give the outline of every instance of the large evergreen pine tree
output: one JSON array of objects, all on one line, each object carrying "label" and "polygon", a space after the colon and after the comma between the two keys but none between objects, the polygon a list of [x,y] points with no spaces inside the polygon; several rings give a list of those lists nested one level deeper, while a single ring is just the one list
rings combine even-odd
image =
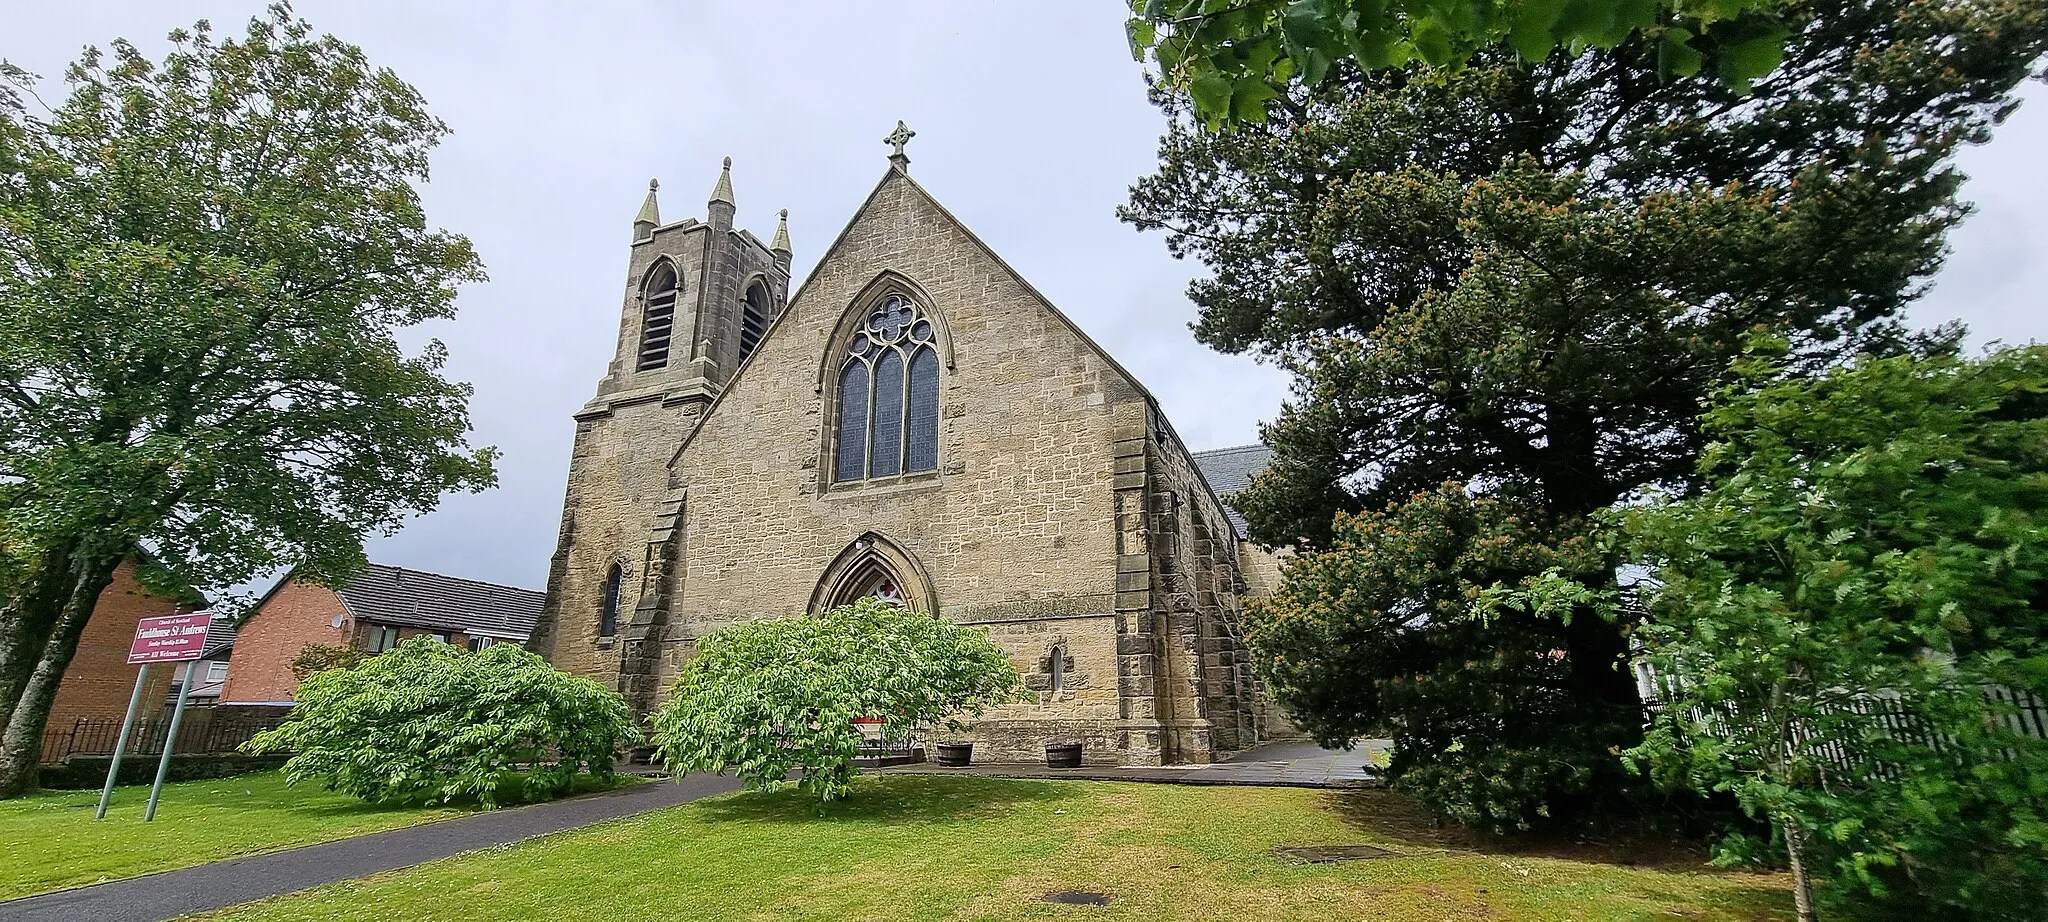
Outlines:
[{"label": "large evergreen pine tree", "polygon": [[[1237,501],[1258,541],[1310,550],[1252,622],[1250,638],[1280,700],[1325,741],[1384,731],[1397,739],[1395,775],[1448,814],[1500,826],[1586,809],[1622,787],[1615,751],[1639,736],[1641,715],[1626,661],[1628,624],[1590,603],[1513,607],[1475,605],[1484,592],[1555,568],[1596,587],[1612,583],[1612,563],[1583,519],[1652,483],[1683,488],[1697,458],[1699,405],[1759,327],[1786,337],[1807,370],[1857,352],[1912,348],[1898,317],[1942,259],[1944,233],[1965,215],[1951,158],[1960,145],[1986,140],[2048,48],[2048,8],[2028,0],[1808,0],[1783,7],[1791,32],[1783,66],[1744,95],[1720,79],[1661,75],[1652,38],[1528,66],[1503,47],[1453,75],[1414,68],[1366,73],[1344,68],[1274,104],[1273,119],[1226,134],[1202,132],[1181,116],[1162,143],[1160,170],[1136,184],[1124,217],[1212,270],[1190,290],[1201,311],[1197,338],[1222,351],[1263,354],[1297,373],[1296,395],[1264,433],[1277,457]],[[1187,101],[1161,93],[1162,106],[1185,117]]]}]

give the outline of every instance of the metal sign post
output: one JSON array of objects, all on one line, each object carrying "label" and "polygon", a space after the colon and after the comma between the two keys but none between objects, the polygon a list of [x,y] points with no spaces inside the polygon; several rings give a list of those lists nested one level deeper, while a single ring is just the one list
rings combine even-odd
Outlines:
[{"label": "metal sign post", "polygon": [[185,662],[187,666],[144,817],[145,822],[153,818],[160,790],[166,775],[177,732],[198,660],[203,652],[211,616],[201,613],[148,618],[139,620],[128,658],[129,663],[141,666],[96,812],[96,818],[105,818],[146,683],[150,664],[160,662]]},{"label": "metal sign post", "polygon": [[142,820],[149,822],[153,820],[161,790],[167,774],[176,739],[196,669],[197,659],[186,662],[184,678],[180,686],[170,725],[168,729],[158,767]]},{"label": "metal sign post", "polygon": [[109,770],[96,811],[96,820],[105,817],[135,719],[138,707],[149,672],[149,663],[142,663],[112,756]]}]

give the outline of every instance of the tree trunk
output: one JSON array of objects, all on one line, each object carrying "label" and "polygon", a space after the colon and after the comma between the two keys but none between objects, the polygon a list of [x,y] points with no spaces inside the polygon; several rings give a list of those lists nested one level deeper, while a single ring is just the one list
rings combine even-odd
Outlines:
[{"label": "tree trunk", "polygon": [[24,599],[0,612],[0,729],[6,726],[27,685],[37,657],[36,652],[47,635],[32,628]]},{"label": "tree trunk", "polygon": [[1794,881],[1795,912],[1798,922],[1814,922],[1816,917],[1813,909],[1812,888],[1806,864],[1805,834],[1798,821],[1789,814],[1785,814],[1781,818],[1783,824],[1787,850]]},{"label": "tree trunk", "polygon": [[60,547],[50,549],[37,558],[19,586],[19,594],[7,600],[5,608],[0,610],[0,731],[6,727],[29,682],[49,633],[60,615],[72,581],[66,575],[70,554],[76,544],[67,542]]},{"label": "tree trunk", "polygon": [[34,666],[0,736],[0,799],[21,796],[37,788],[42,735],[64,673],[75,652],[82,633],[123,554],[73,556],[70,567],[58,572],[71,578],[61,611],[38,652]]},{"label": "tree trunk", "polygon": [[1573,613],[1572,623],[1565,628],[1565,643],[1569,658],[1571,691],[1583,707],[1596,708],[1605,720],[1639,730],[1642,723],[1641,696],[1629,664],[1628,640],[1621,626],[1603,618],[1593,610],[1583,608]]}]

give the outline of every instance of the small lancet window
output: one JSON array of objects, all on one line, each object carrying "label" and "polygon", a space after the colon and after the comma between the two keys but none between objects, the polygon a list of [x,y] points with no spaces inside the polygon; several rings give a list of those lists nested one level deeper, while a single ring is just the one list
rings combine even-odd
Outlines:
[{"label": "small lancet window", "polygon": [[938,374],[934,324],[911,300],[893,295],[871,312],[866,325],[853,336],[838,379],[834,482],[844,482],[932,471],[937,468]]},{"label": "small lancet window", "polygon": [[1051,650],[1050,659],[1050,691],[1057,693],[1063,691],[1065,674],[1064,660],[1065,652],[1062,645],[1054,645]]},{"label": "small lancet window", "polygon": [[643,315],[636,370],[644,371],[662,368],[668,363],[678,291],[676,274],[671,264],[664,260],[649,278],[643,291]]},{"label": "small lancet window", "polygon": [[759,344],[774,313],[772,298],[763,284],[757,281],[749,287],[743,302],[740,329],[740,358],[743,362]]},{"label": "small lancet window", "polygon": [[604,586],[600,613],[599,636],[607,638],[616,635],[618,618],[622,602],[624,573],[621,566],[615,563],[609,570]]}]

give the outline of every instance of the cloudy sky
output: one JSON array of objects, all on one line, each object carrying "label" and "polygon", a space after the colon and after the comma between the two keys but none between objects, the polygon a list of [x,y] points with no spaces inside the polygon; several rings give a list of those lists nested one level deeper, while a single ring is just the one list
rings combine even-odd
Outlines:
[{"label": "cloudy sky", "polygon": [[[649,178],[660,178],[664,220],[701,214],[723,156],[732,156],[739,223],[766,238],[778,209],[787,207],[800,279],[885,170],[883,137],[900,118],[919,133],[909,149],[917,179],[1156,393],[1183,436],[1196,450],[1252,442],[1287,390],[1278,371],[1201,348],[1186,330],[1194,312],[1182,291],[1199,267],[1172,261],[1157,235],[1140,235],[1113,218],[1129,184],[1152,166],[1160,124],[1123,42],[1120,2],[728,2],[300,0],[298,12],[417,86],[455,133],[439,151],[425,196],[433,222],[471,236],[492,278],[462,291],[459,318],[426,331],[449,344],[451,376],[474,383],[475,441],[502,449],[501,486],[485,494],[448,497],[439,510],[370,545],[372,560],[541,589],[554,543],[572,434],[570,414],[590,396],[612,348],[631,221]],[[1913,317],[1924,324],[1963,317],[1981,341],[2048,339],[2042,293],[2048,281],[2048,94],[2039,89],[1993,143],[1963,156],[1978,213],[1953,237],[1954,255]],[[228,33],[261,7],[255,0],[1,0],[0,57],[52,78],[86,45],[125,35],[156,54],[167,30],[206,17]]]}]

